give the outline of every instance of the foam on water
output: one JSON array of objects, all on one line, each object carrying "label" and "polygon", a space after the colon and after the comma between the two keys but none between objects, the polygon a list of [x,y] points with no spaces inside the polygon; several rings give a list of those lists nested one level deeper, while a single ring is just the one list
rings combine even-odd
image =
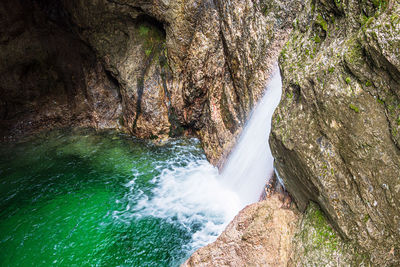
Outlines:
[{"label": "foam on water", "polygon": [[[213,166],[203,157],[198,157],[192,154],[186,154],[184,158],[183,155],[177,155],[166,162],[158,162],[155,168],[162,170],[160,174],[153,178],[152,182],[155,186],[150,194],[145,194],[142,192],[138,192],[138,187],[135,182],[136,177],[125,185],[129,190],[125,197],[129,199],[127,207],[123,210],[114,213],[115,218],[122,220],[129,223],[133,217],[142,217],[149,216],[163,219],[172,224],[177,224],[189,231],[192,235],[192,240],[185,248],[189,254],[198,248],[214,241],[216,238],[242,207],[239,199],[236,193],[229,188],[220,183],[218,169]],[[178,150],[182,151],[186,147],[182,147]]]}]

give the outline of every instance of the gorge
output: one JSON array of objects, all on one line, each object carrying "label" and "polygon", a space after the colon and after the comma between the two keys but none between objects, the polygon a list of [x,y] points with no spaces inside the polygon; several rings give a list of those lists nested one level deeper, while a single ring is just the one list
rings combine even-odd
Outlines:
[{"label": "gorge", "polygon": [[[1,207],[1,248],[16,254],[0,256],[0,264],[8,266],[47,263],[60,264],[119,265],[258,266],[394,266],[400,265],[400,150],[399,146],[400,4],[398,0],[259,0],[96,0],[18,0],[0,2],[0,130],[2,159],[0,163]],[[43,250],[49,249],[48,257],[36,258],[40,245],[24,252],[23,245],[41,238],[32,233],[54,228],[61,223],[65,229],[43,238]],[[265,184],[274,171],[277,178],[266,186],[266,199],[256,203]],[[59,246],[45,247],[54,236]],[[67,217],[60,216],[58,206],[67,211]],[[85,241],[78,237],[86,232],[91,238]],[[272,106],[280,102],[271,120]],[[63,262],[52,262],[62,254]]]}]

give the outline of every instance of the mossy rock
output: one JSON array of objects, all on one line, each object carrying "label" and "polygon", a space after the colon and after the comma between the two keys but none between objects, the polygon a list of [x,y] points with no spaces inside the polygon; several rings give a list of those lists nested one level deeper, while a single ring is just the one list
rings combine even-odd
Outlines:
[{"label": "mossy rock", "polygon": [[333,228],[332,228],[324,214],[316,203],[310,202],[301,221],[297,232],[294,238],[294,250],[291,257],[291,264],[298,266],[369,266],[368,258],[366,254],[364,254],[357,250],[349,243],[343,240]]}]

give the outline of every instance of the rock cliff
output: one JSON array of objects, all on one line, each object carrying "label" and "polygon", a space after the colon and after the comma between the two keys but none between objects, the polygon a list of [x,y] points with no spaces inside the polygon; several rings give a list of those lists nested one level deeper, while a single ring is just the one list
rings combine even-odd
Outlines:
[{"label": "rock cliff", "polygon": [[120,85],[122,98],[124,125],[126,129],[137,136],[146,138],[179,135],[186,130],[199,136],[210,161],[215,164],[221,164],[224,158],[223,153],[229,150],[252,108],[262,93],[268,79],[269,73],[291,25],[291,21],[301,5],[293,5],[285,6],[285,1],[278,2],[230,1],[206,1],[202,0],[180,1],[166,1],[156,0],[150,1],[102,0],[89,5],[84,1],[64,1],[64,5],[71,17],[72,24],[77,26],[76,32],[94,49],[106,68]]},{"label": "rock cliff", "polygon": [[304,9],[295,21],[295,29],[280,56],[280,64],[283,80],[283,96],[280,104],[274,115],[270,143],[276,162],[276,167],[288,190],[293,196],[300,209],[304,211],[310,199],[318,203],[340,235],[368,255],[374,265],[396,266],[400,264],[400,152],[399,148],[400,112],[400,52],[400,5],[398,1],[317,1],[307,1]]},{"label": "rock cliff", "polygon": [[[12,3],[1,3],[1,11],[5,19],[1,22],[3,31],[1,77],[14,77],[1,86],[3,124],[8,124],[7,133],[15,133],[15,125],[26,119],[35,110],[41,110],[30,121],[37,122],[43,119],[42,113],[51,112],[57,120],[79,125],[78,121],[93,125],[97,117],[104,127],[118,127],[139,137],[156,139],[188,133],[197,135],[201,140],[208,158],[212,163],[220,165],[232,146],[248,115],[262,93],[274,63],[291,27],[295,14],[301,7],[300,1],[258,1],[242,0],[238,1],[202,0],[178,1],[102,0],[89,2],[81,0],[37,1],[20,0]],[[90,93],[101,97],[105,94],[92,92],[91,86],[97,82],[89,79],[102,79],[97,87],[108,84],[114,95],[112,100],[106,97],[100,102],[91,100]],[[52,102],[55,80],[64,87],[54,94],[63,96],[64,105]],[[97,111],[94,102],[110,107],[115,112]],[[37,74],[28,75],[26,68],[30,64],[30,71]],[[30,85],[29,92],[19,88]],[[82,116],[88,119],[79,121],[74,118]],[[42,127],[50,127],[54,123],[50,122]],[[101,118],[107,112],[107,118]],[[47,92],[43,87],[50,88]],[[15,112],[10,112],[12,106]]]}]

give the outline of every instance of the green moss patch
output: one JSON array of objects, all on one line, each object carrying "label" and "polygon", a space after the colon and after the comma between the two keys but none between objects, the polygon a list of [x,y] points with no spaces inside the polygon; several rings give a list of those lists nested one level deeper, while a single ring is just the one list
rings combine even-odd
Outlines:
[{"label": "green moss patch", "polygon": [[326,33],[328,29],[328,25],[327,23],[321,15],[318,15],[316,21],[317,24],[321,26],[322,30],[323,29]]},{"label": "green moss patch", "polygon": [[338,238],[332,228],[328,223],[327,220],[322,212],[315,204],[311,204],[310,207],[309,212],[307,212],[305,220],[308,222],[313,229],[311,237],[312,237],[313,241],[315,247],[319,248],[323,247],[327,248],[331,250],[337,250]]},{"label": "green moss patch", "polygon": [[155,54],[161,51],[164,43],[165,43],[165,34],[162,29],[150,22],[145,20],[144,20],[137,24],[137,28],[136,36],[140,43],[142,43],[143,51],[146,57],[150,57],[153,54]]},{"label": "green moss patch", "polygon": [[368,256],[357,249],[351,244],[341,239],[341,238],[331,226],[323,213],[317,204],[310,202],[305,212],[298,231],[294,238],[294,252],[293,261],[296,266],[368,266]]},{"label": "green moss patch", "polygon": [[145,36],[149,33],[150,29],[151,28],[147,25],[142,24],[142,25],[139,26],[139,32],[141,36]]},{"label": "green moss patch", "polygon": [[353,104],[349,104],[349,108],[351,109],[357,113],[361,112],[360,111],[358,107]]}]

